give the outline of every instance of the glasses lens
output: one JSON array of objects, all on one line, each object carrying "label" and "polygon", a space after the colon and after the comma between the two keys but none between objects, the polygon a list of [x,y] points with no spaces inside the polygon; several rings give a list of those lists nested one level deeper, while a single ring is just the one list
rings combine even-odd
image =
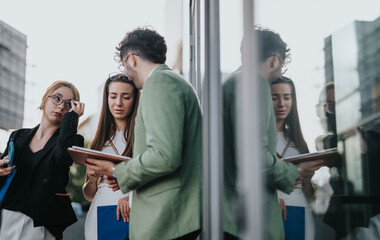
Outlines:
[{"label": "glasses lens", "polygon": [[71,101],[66,101],[64,105],[67,110],[71,110],[72,106]]},{"label": "glasses lens", "polygon": [[63,99],[61,95],[60,94],[56,94],[52,96],[52,100],[54,104],[58,105],[62,103]]}]

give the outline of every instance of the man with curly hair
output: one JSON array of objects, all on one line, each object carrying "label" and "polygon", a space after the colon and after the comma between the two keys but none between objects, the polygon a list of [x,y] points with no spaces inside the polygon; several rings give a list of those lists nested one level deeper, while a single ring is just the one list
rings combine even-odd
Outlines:
[{"label": "man with curly hair", "polygon": [[200,232],[201,224],[202,191],[201,187],[202,181],[202,117],[198,99],[192,86],[181,76],[170,69],[165,65],[167,48],[164,38],[155,31],[145,28],[139,28],[126,34],[126,35],[117,48],[117,53],[125,74],[134,82],[138,89],[143,89],[136,118],[133,151],[133,158],[129,161],[115,165],[109,162],[90,160],[93,170],[102,174],[116,177],[118,185],[110,183],[114,189],[120,188],[123,193],[133,191],[133,197],[130,215],[130,239],[148,239],[196,239]]},{"label": "man with curly hair", "polygon": [[[260,29],[258,28],[254,30],[258,44],[258,71],[259,75],[251,79],[259,81],[260,91],[260,104],[261,110],[260,114],[261,132],[260,136],[262,163],[264,172],[265,182],[263,201],[265,210],[264,223],[264,238],[270,240],[284,240],[284,234],[281,211],[277,196],[277,189],[289,194],[293,189],[297,180],[304,178],[311,177],[316,170],[320,168],[323,162],[322,160],[310,163],[301,163],[297,166],[291,163],[283,161],[276,156],[276,120],[274,115],[271,94],[269,85],[282,75],[282,68],[289,56],[287,45],[281,38],[279,34],[267,29]],[[234,202],[238,194],[237,185],[238,164],[236,156],[236,139],[235,139],[237,127],[236,122],[236,97],[238,93],[236,90],[236,83],[241,80],[245,68],[250,67],[244,65],[227,77],[222,84],[223,92],[224,147],[224,240],[238,240],[241,233],[237,222],[232,211]],[[242,46],[244,45],[247,39],[243,39]],[[244,226],[249,229],[252,226]],[[257,42],[249,43],[250,44],[257,44]],[[242,50],[241,54],[246,54]]]}]

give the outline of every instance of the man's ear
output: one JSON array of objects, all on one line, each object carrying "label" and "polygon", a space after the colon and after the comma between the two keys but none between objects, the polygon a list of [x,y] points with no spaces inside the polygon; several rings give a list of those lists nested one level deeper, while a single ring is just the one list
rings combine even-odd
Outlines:
[{"label": "man's ear", "polygon": [[131,54],[130,56],[132,68],[133,66],[135,68],[137,64],[137,60],[136,55]]},{"label": "man's ear", "polygon": [[268,59],[270,68],[273,69],[277,69],[278,65],[280,64],[280,60],[279,55],[274,55],[276,56],[272,56]]}]

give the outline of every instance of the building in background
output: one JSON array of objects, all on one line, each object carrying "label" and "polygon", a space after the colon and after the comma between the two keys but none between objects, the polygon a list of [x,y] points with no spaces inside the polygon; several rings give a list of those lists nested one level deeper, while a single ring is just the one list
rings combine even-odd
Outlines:
[{"label": "building in background", "polygon": [[85,119],[81,121],[78,127],[78,134],[82,135],[84,137],[85,141],[85,147],[88,147],[88,145],[92,140],[94,138],[98,123],[100,114],[100,109],[99,107],[99,112],[95,114],[93,114],[89,116]]},{"label": "building in background", "polygon": [[343,237],[357,227],[367,227],[371,218],[380,212],[379,198],[380,194],[380,177],[378,173],[380,166],[379,158],[380,154],[380,33],[380,17],[373,21],[355,21],[331,35],[325,39],[325,69],[326,83],[333,82],[335,87],[335,108],[334,113],[336,120],[337,145],[342,154],[342,161],[335,174],[330,181],[336,195],[330,202],[330,206],[334,205],[334,213],[326,211],[330,218],[330,222],[339,237]]},{"label": "building in background", "polygon": [[22,33],[0,20],[0,133],[0,153],[5,148],[8,137],[7,130],[22,127],[24,116],[25,77],[26,67],[26,57],[27,39],[26,35]]},{"label": "building in background", "polygon": [[0,128],[5,130],[18,128],[22,127],[24,110],[25,77],[26,67],[26,57],[27,39],[26,35],[18,31],[0,20]]},{"label": "building in background", "polygon": [[368,176],[362,172],[370,169],[362,164],[370,162],[359,159],[366,157],[360,155],[367,149],[362,149],[362,135],[367,131],[380,130],[380,17],[371,22],[363,21],[356,21],[341,29],[325,39],[325,70],[326,82],[334,82],[335,86],[336,117],[337,131],[341,143],[345,150],[351,150],[353,154],[346,154],[346,161],[348,169],[347,176],[353,183],[354,187],[353,191],[357,193],[364,193],[370,190],[365,182]]}]

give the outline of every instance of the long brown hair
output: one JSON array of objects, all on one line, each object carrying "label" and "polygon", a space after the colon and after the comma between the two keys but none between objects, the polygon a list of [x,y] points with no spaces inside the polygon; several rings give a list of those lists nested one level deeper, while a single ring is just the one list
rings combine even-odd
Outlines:
[{"label": "long brown hair", "polygon": [[111,140],[115,137],[117,129],[116,123],[112,114],[109,109],[108,101],[109,93],[109,85],[114,82],[120,82],[129,84],[133,86],[133,93],[134,99],[132,109],[132,111],[129,116],[127,116],[125,129],[124,130],[124,138],[126,142],[126,147],[122,155],[132,157],[132,142],[135,122],[135,118],[137,114],[138,104],[139,104],[140,92],[136,87],[133,82],[129,80],[127,76],[119,74],[115,74],[117,75],[109,76],[105,83],[104,87],[103,96],[103,101],[100,116],[96,133],[94,138],[90,144],[90,148],[97,150],[103,150],[105,143],[109,140]]},{"label": "long brown hair", "polygon": [[277,84],[287,84],[291,87],[291,92],[292,104],[290,112],[286,118],[282,127],[282,131],[285,137],[286,138],[295,144],[295,146],[300,153],[308,153],[309,151],[308,147],[304,139],[300,125],[298,114],[296,95],[296,90],[293,81],[289,78],[282,76],[276,80],[271,83],[272,85]]}]

